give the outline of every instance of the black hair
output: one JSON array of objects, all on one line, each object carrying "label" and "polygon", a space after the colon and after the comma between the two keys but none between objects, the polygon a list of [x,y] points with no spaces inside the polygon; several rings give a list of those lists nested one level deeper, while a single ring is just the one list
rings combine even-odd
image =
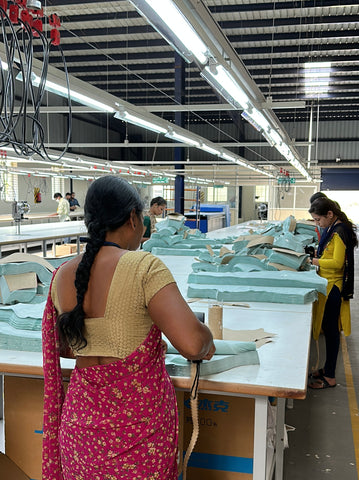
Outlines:
[{"label": "black hair", "polygon": [[159,206],[163,206],[161,205],[167,206],[167,202],[163,197],[159,196],[154,198],[153,198],[150,203],[150,207],[151,207],[155,204],[157,204]]},{"label": "black hair", "polygon": [[312,214],[313,213],[320,216],[324,216],[328,214],[329,211],[332,211],[335,216],[351,230],[352,234],[352,241],[354,246],[358,246],[358,241],[356,233],[357,229],[356,225],[351,222],[348,218],[346,214],[342,211],[338,203],[332,200],[325,196],[326,197],[320,197],[313,201],[308,211]]},{"label": "black hair", "polygon": [[316,199],[321,198],[328,198],[323,192],[320,191],[315,193],[310,197],[309,201],[311,205]]},{"label": "black hair", "polygon": [[85,199],[84,210],[84,221],[88,231],[88,236],[86,250],[77,268],[75,282],[77,303],[74,309],[59,316],[58,324],[61,342],[73,348],[83,348],[88,344],[83,334],[85,313],[83,309],[83,300],[88,287],[91,269],[95,258],[105,240],[107,232],[115,230],[124,225],[130,217],[131,213],[134,209],[137,216],[143,212],[143,204],[137,191],[126,181],[120,177],[110,176],[103,176],[93,182],[89,188]]},{"label": "black hair", "polygon": [[67,195],[71,196],[71,194],[72,193],[68,192],[64,195],[67,196],[69,196]]},{"label": "black hair", "polygon": [[56,192],[53,197],[54,199],[61,198],[62,198],[62,194],[58,192]]}]

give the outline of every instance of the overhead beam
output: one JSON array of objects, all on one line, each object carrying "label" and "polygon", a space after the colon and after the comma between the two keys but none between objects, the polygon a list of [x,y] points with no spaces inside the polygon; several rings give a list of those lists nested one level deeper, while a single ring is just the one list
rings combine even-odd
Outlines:
[{"label": "overhead beam", "polygon": [[[236,110],[233,106],[227,103],[223,104],[202,104],[180,105],[147,105],[142,107],[151,112],[181,112],[204,111],[221,111]],[[262,103],[261,107],[265,109],[289,109],[306,108],[306,101],[291,101],[273,102],[268,100]]]},{"label": "overhead beam", "polygon": [[[189,145],[181,143],[159,142],[134,142],[112,143],[108,143],[70,143],[68,147],[73,148],[133,148],[137,147],[146,148],[196,148]],[[265,142],[229,142],[217,143],[211,142],[219,148],[223,147],[227,148],[228,147],[236,148],[241,147],[271,147]],[[45,143],[46,148],[62,148],[66,145],[63,143]],[[306,147],[315,143],[306,141],[294,142],[293,145],[302,147]]]}]

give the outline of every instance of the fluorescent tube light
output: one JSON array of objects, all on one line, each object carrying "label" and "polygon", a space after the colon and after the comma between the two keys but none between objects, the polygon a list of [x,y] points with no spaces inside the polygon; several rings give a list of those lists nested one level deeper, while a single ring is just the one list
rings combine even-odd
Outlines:
[{"label": "fluorescent tube light", "polygon": [[[81,104],[92,107],[100,111],[106,111],[104,112],[114,113],[115,109],[108,105],[91,98],[87,96],[77,92],[70,89],[70,98],[75,101]],[[67,87],[64,87],[53,82],[47,80],[45,83],[45,89],[50,92],[57,94],[64,97],[68,97],[68,91]],[[32,82],[34,86],[38,87],[40,84],[40,78],[35,74]]]},{"label": "fluorescent tube light", "polygon": [[249,168],[249,165],[246,163],[238,159],[236,159],[235,162],[237,164],[244,167]]},{"label": "fluorescent tube light", "polygon": [[193,27],[175,4],[170,0],[131,0],[131,2],[143,16],[145,16],[154,27],[181,55],[185,57],[187,61],[192,61],[192,55],[202,64],[206,64],[208,60],[208,48],[197,33]]},{"label": "fluorescent tube light", "polygon": [[201,72],[201,74],[212,86],[216,90],[233,106],[237,109],[245,110],[250,107],[250,99],[233,77],[228,70],[221,65],[216,65],[206,66]]},{"label": "fluorescent tube light", "polygon": [[234,162],[238,163],[237,162],[237,158],[234,156],[232,156],[226,153],[223,153],[220,155],[222,159],[228,160]]},{"label": "fluorescent tube light", "polygon": [[269,134],[270,139],[271,138],[275,145],[278,145],[282,143],[282,139],[280,135],[274,130],[271,130]]},{"label": "fluorescent tube light", "polygon": [[271,130],[268,132],[264,131],[260,132],[262,133],[262,135],[269,144],[270,146],[274,146],[275,144],[274,140],[271,138],[270,134]]},{"label": "fluorescent tube light", "polygon": [[158,125],[154,123],[137,116],[131,114],[127,111],[122,111],[124,112],[116,112],[114,116],[116,118],[147,129],[153,131],[157,133],[166,133],[167,129]]},{"label": "fluorescent tube light", "polygon": [[241,115],[258,130],[263,130],[267,132],[269,132],[271,127],[269,123],[262,113],[254,107],[250,110],[244,111]]},{"label": "fluorescent tube light", "polygon": [[173,131],[171,131],[164,135],[168,138],[170,138],[178,141],[184,143],[197,147],[200,147],[200,142],[196,140],[192,139],[188,137],[177,133]]},{"label": "fluorescent tube light", "polygon": [[220,151],[207,145],[203,143],[202,143],[200,147],[199,148],[211,154],[216,155],[220,155],[221,153]]}]

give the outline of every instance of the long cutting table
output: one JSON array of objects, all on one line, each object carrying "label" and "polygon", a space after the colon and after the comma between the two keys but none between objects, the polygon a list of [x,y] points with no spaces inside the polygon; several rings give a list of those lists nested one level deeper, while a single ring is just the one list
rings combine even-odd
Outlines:
[{"label": "long cutting table", "polygon": [[57,239],[72,237],[76,237],[79,251],[79,237],[86,234],[86,228],[83,221],[71,221],[67,222],[50,223],[43,224],[21,225],[20,234],[16,234],[16,226],[0,227],[0,258],[1,256],[1,248],[4,246],[14,245],[19,247],[23,246],[26,253],[27,249],[29,243],[39,242],[41,243],[43,256],[46,257],[47,246],[47,242],[53,242]]}]

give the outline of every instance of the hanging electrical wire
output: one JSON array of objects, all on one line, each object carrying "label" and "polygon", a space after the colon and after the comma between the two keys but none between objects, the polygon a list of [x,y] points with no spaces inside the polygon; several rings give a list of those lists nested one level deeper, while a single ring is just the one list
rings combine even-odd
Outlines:
[{"label": "hanging electrical wire", "polygon": [[[43,20],[44,14],[39,1],[34,1],[18,0],[14,3],[9,3],[5,0],[0,0],[1,41],[4,47],[4,59],[0,58],[0,148],[11,146],[18,156],[31,157],[36,154],[53,162],[60,160],[67,151],[70,141],[72,125],[72,120],[70,90],[68,73],[64,54],[60,44],[60,33],[57,28],[61,25],[58,15],[53,14],[47,19],[51,28],[49,40],[43,32]],[[45,129],[41,121],[41,108],[45,92],[48,88],[47,77],[50,51],[53,46],[58,48],[62,60],[67,92],[67,103],[68,107],[67,122],[67,138],[65,147],[58,157],[50,156],[45,146]],[[33,72],[34,43],[40,43],[42,67],[39,76]]]}]

